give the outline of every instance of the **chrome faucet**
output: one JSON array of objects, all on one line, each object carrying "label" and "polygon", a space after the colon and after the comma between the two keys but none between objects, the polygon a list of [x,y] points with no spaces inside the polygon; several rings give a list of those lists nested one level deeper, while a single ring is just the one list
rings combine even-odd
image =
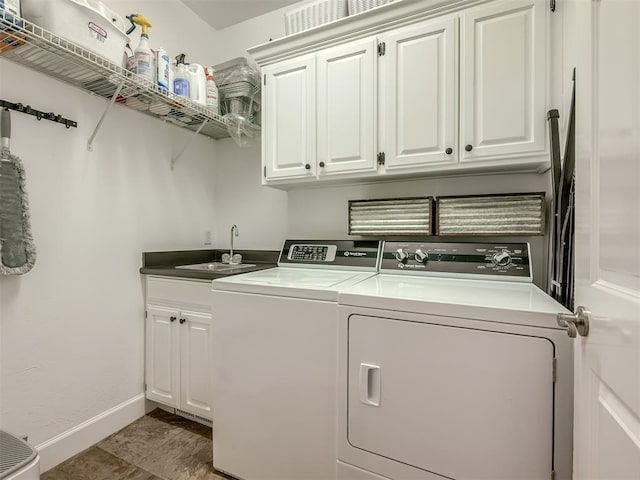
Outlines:
[{"label": "chrome faucet", "polygon": [[239,262],[234,262],[234,251],[233,247],[234,239],[234,232],[236,237],[239,235],[237,225],[233,224],[231,228],[230,235],[230,259],[229,263],[241,263]]}]

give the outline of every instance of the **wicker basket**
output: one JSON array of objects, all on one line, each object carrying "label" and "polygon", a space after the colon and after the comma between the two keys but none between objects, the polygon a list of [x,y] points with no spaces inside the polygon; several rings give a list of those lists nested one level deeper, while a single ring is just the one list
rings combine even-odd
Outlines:
[{"label": "wicker basket", "polygon": [[348,0],[348,9],[349,15],[353,15],[374,8],[391,2],[395,0]]},{"label": "wicker basket", "polygon": [[285,30],[287,35],[293,34],[302,31],[348,16],[348,9],[347,0],[319,0],[304,5],[285,13]]}]

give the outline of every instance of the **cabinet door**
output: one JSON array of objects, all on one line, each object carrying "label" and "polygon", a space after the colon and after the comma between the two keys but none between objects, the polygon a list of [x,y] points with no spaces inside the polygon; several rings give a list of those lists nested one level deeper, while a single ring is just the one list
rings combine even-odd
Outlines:
[{"label": "cabinet door", "polygon": [[462,161],[484,160],[488,157],[513,156],[544,152],[545,148],[546,84],[546,6],[544,0],[510,0],[491,3],[487,6],[470,9],[462,13],[461,39],[461,135]]},{"label": "cabinet door", "polygon": [[179,397],[179,355],[178,320],[179,314],[176,310],[148,305],[147,309],[146,330],[145,334],[146,344],[146,363],[145,367],[146,385],[146,398],[174,407],[178,407]]},{"label": "cabinet door", "polygon": [[381,149],[385,154],[385,169],[390,170],[427,165],[457,162],[457,62],[457,17],[444,18],[397,30],[380,37],[385,45],[385,53],[380,62],[382,83],[380,121]]},{"label": "cabinet door", "polygon": [[211,356],[211,328],[212,318],[210,314],[187,312],[182,312],[180,318],[180,336],[181,340],[180,369],[180,408],[185,411],[211,419],[212,415]]},{"label": "cabinet door", "polygon": [[377,170],[376,155],[376,140],[375,123],[377,99],[376,62],[377,41],[373,38],[351,43],[322,52],[317,58],[318,75],[317,80],[317,97],[318,119],[317,133],[318,175],[338,173],[372,171]]},{"label": "cabinet door", "polygon": [[263,94],[263,155],[266,180],[307,177],[314,178],[316,171],[315,114],[315,57],[309,56],[300,59],[287,61],[263,68],[264,77]]}]

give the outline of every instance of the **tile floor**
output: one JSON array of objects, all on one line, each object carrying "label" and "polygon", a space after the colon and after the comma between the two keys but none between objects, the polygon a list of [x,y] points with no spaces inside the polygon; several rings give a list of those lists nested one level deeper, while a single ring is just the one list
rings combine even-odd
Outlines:
[{"label": "tile floor", "polygon": [[43,474],[41,480],[227,480],[232,478],[213,470],[212,433],[211,428],[157,409],[128,426]]}]

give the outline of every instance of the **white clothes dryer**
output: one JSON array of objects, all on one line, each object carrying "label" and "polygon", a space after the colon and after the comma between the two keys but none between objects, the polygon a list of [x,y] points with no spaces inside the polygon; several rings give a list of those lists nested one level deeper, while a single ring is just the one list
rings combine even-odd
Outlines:
[{"label": "white clothes dryer", "polygon": [[376,274],[380,243],[376,241],[287,241],[283,246],[277,268],[213,280],[212,310],[213,314],[212,341],[213,371],[213,443],[215,468],[242,479],[332,480],[336,478],[336,424],[337,300],[339,291]]},{"label": "white clothes dryer", "polygon": [[385,242],[379,274],[339,293],[338,472],[339,480],[420,479],[497,480],[572,479],[572,416],[573,368],[572,345],[565,331],[556,323],[556,314],[568,311],[532,284],[528,244],[484,244]]}]

